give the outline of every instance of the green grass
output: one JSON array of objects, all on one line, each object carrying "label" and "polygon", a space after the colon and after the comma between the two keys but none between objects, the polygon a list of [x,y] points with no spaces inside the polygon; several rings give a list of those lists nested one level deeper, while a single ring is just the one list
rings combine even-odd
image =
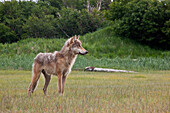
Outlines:
[{"label": "green grass", "polygon": [[30,99],[27,95],[27,89],[30,83],[32,76],[30,71],[9,71],[5,70],[0,72],[0,112],[62,112],[96,112],[100,113],[107,112],[111,113],[112,112],[124,112],[129,113],[134,112],[141,113],[154,112],[161,113],[166,112],[166,113],[170,112],[169,107],[170,94],[169,96],[170,71],[153,71],[148,73],[144,72],[129,74],[131,73],[100,73],[77,71],[73,71],[69,76],[66,83],[65,92],[64,96],[59,96],[57,92],[57,77],[53,77],[48,89],[49,97],[45,97],[42,90],[44,83],[43,77],[41,75],[37,89],[34,93]]},{"label": "green grass", "polygon": [[[96,58],[115,58],[117,57],[124,58],[131,57],[129,58],[148,57],[162,57],[160,58],[169,57],[170,55],[170,51],[163,51],[152,49],[147,46],[142,45],[127,38],[120,37],[115,35],[112,31],[111,27],[107,27],[105,28],[97,31],[93,33],[90,33],[80,37],[80,40],[82,40],[83,47],[85,47],[89,52],[88,56],[92,56]],[[29,38],[31,39],[22,40],[16,43],[8,44],[0,44],[0,51],[1,55],[5,55],[12,56],[16,54],[18,55],[25,54],[37,54],[40,52],[52,52],[60,50],[64,44],[65,40],[67,39],[45,39],[35,38],[37,39]]]},{"label": "green grass", "polygon": [[107,27],[105,28],[100,30],[93,33],[89,33],[89,34],[83,36],[81,39],[85,48],[88,50],[90,55],[95,57],[98,58],[102,58],[104,57],[109,58],[113,58],[117,57],[124,58],[128,57],[132,58],[145,57],[161,57],[170,56],[170,51],[163,51],[152,49],[150,47],[143,45],[140,44],[134,41],[124,37],[116,36],[112,31],[111,27]]},{"label": "green grass", "polygon": [[[83,46],[90,52],[85,56],[79,56],[73,68],[76,69],[83,69],[87,66],[91,66],[98,67],[108,68],[125,69],[138,71],[145,70],[170,70],[170,51],[163,51],[152,49],[147,46],[141,45],[137,43],[132,40],[125,38],[116,36],[112,31],[111,27],[107,27],[105,28],[97,31],[93,33],[90,33],[80,37],[80,41],[81,39],[82,41]],[[29,38],[31,39],[22,40],[16,43],[8,44],[0,44],[0,70],[4,69],[8,69],[31,70],[33,61],[35,56],[40,52],[53,52],[62,48],[66,39],[37,39]]]},{"label": "green grass", "polygon": [[53,52],[57,50],[60,50],[64,44],[64,41],[65,43],[66,39],[46,39],[40,38],[42,39],[38,38],[34,39],[35,38],[27,38],[29,39],[19,41],[16,43],[8,44],[4,44],[0,43],[0,49],[1,47],[0,51],[1,55],[5,55],[12,56],[16,54],[18,55],[25,54],[29,55],[30,54],[38,54],[40,52]]},{"label": "green grass", "polygon": [[[95,57],[83,56],[78,56],[78,57],[73,67],[73,69],[83,69],[88,66],[92,66],[96,67],[107,68],[121,69],[128,70],[141,71],[160,70],[170,70],[170,57],[160,58],[140,58],[140,57],[136,59],[126,58],[118,58],[120,57],[110,59],[106,58],[96,59]],[[7,69],[16,70],[31,70],[34,58],[37,55],[33,54],[28,55],[26,54],[21,54],[23,55],[7,56],[0,56],[0,69],[3,70]]]},{"label": "green grass", "polygon": [[106,58],[97,59],[93,57],[79,56],[75,63],[75,66],[74,64],[73,69],[84,69],[84,67],[90,66],[106,68],[122,69],[127,70],[141,71],[158,70],[170,70],[170,57],[160,58],[153,58],[149,57],[149,58],[140,57],[136,59],[132,59],[128,57],[126,58],[118,58],[120,57],[110,59]]}]

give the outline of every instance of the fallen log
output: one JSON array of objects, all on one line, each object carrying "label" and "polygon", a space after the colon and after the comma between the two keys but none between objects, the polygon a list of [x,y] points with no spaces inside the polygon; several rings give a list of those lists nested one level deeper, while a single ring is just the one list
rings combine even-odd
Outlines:
[{"label": "fallen log", "polygon": [[123,70],[112,69],[102,68],[90,67],[86,67],[84,71],[91,71],[104,72],[119,72],[132,73],[137,73],[135,71],[131,71]]}]

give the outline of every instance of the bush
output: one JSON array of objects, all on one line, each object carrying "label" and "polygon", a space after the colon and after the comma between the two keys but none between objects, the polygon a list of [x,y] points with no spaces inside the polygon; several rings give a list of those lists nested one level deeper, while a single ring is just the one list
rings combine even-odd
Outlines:
[{"label": "bush", "polygon": [[35,16],[30,16],[29,18],[23,26],[23,29],[25,33],[22,36],[22,38],[27,38],[32,37],[36,38],[39,37],[52,38],[56,36],[57,34],[56,28],[53,26],[54,20],[54,16],[52,15],[46,15],[42,16],[41,18],[39,18]]},{"label": "bush", "polygon": [[97,12],[93,12],[93,14],[91,14],[85,10],[78,11],[70,8],[62,8],[64,9],[60,10],[59,16],[56,23],[55,23],[58,28],[60,29],[63,36],[72,36],[76,34],[79,35],[85,34],[86,33],[95,31],[96,29],[102,26],[103,20],[102,22],[102,17],[100,17],[100,16],[95,13]]},{"label": "bush", "polygon": [[133,0],[129,2],[113,2],[110,6],[110,10],[106,12],[106,18],[115,22],[115,24],[113,27],[114,30],[117,34],[131,38],[132,38],[145,44],[159,48],[168,49],[170,49],[169,43],[170,45],[169,28],[170,24],[169,20],[170,16],[170,4],[167,0],[160,2],[157,0],[149,1],[151,0]]},{"label": "bush", "polygon": [[16,35],[15,32],[10,30],[10,28],[2,23],[0,23],[0,42],[3,43],[10,43],[18,40]]}]

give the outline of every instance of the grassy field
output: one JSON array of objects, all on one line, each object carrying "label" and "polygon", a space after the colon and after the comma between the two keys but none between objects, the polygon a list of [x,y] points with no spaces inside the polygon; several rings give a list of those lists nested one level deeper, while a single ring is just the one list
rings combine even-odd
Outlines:
[{"label": "grassy field", "polygon": [[41,76],[37,89],[30,99],[27,95],[27,89],[31,80],[31,71],[14,71],[0,70],[0,111],[5,113],[10,112],[42,112],[60,112],[91,112],[96,113],[96,112],[120,113],[124,112],[127,113],[166,113],[170,112],[170,107],[169,109],[170,101],[170,71],[156,71],[133,73],[103,73],[93,72],[73,71],[69,76],[66,83],[65,92],[64,96],[59,96],[57,92],[57,77],[55,76],[53,77],[48,89],[49,97],[45,97],[42,90],[44,83],[43,77]]}]

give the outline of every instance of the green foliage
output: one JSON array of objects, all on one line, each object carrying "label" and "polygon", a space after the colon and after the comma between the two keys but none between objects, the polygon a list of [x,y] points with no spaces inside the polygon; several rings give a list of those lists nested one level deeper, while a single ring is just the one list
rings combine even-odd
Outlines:
[{"label": "green foliage", "polygon": [[9,27],[12,34],[13,34],[13,32],[15,33],[17,38],[15,40],[5,41],[9,43],[16,41],[20,39],[20,35],[22,34],[22,27],[23,23],[25,20],[25,18],[22,13],[23,11],[22,12],[21,7],[17,1],[5,1],[4,3],[0,3],[0,22],[4,24]]},{"label": "green foliage", "polygon": [[81,10],[86,8],[87,0],[65,0],[63,4],[66,9],[68,7],[74,9]]},{"label": "green foliage", "polygon": [[[121,69],[128,70],[140,71],[161,70],[170,70],[170,57],[156,58],[148,57],[150,58],[140,57],[136,59],[132,59],[128,57],[126,58],[122,58],[118,57],[110,59],[108,58],[102,58],[98,59],[94,57],[90,56],[81,56],[79,55],[73,67],[73,69],[83,69],[88,66],[92,66],[96,67],[107,68]],[[37,54],[29,54],[19,54],[21,55],[15,54],[11,56],[9,55],[1,55],[0,58],[0,70],[12,69],[13,70],[31,70],[32,68],[32,64],[36,55]]]},{"label": "green foliage", "polygon": [[39,18],[35,16],[30,16],[26,22],[23,26],[23,29],[25,33],[22,35],[22,39],[23,38],[36,37],[34,38],[39,37],[52,38],[57,35],[58,32],[55,31],[57,31],[55,27],[53,26],[54,20],[54,16],[52,15],[46,15],[42,16],[41,18]]},{"label": "green foliage", "polygon": [[157,0],[149,1],[151,0],[133,0],[129,2],[113,2],[110,6],[110,10],[106,12],[106,17],[110,20],[111,20],[115,21],[115,25],[113,27],[114,31],[118,34],[122,36],[125,36],[136,40],[151,46],[153,46],[157,48],[170,49],[169,43],[170,41],[169,32],[169,28],[170,8],[170,4],[167,0],[160,2]]},{"label": "green foliage", "polygon": [[54,0],[41,0],[39,1],[44,1],[48,3],[50,4],[48,5],[52,5],[50,6],[60,9],[63,7],[63,1],[61,0],[56,0],[58,1]]},{"label": "green foliage", "polygon": [[[104,58],[102,57],[109,58],[114,58],[119,57],[124,58],[131,57],[129,58],[148,57],[168,57],[170,54],[169,52],[152,49],[147,46],[143,46],[136,42],[132,40],[118,36],[115,35],[112,30],[111,27],[108,27],[97,31],[93,33],[89,33],[85,35],[80,37],[81,42],[82,40],[83,47],[89,51],[89,55],[88,53],[87,56],[92,56],[98,58]],[[17,43],[7,44],[0,44],[1,50],[0,48],[0,53],[3,54],[11,55],[18,54],[18,55],[25,54],[30,54],[32,53],[37,54],[40,52],[50,52],[59,51],[64,44],[64,42],[67,40],[62,38],[60,39],[52,39],[36,38],[38,39],[29,38],[29,39],[18,41]]]},{"label": "green foliage", "polygon": [[118,57],[110,59],[108,58],[102,58],[98,59],[94,57],[80,56],[79,56],[75,63],[75,66],[74,64],[73,69],[83,69],[88,66],[91,66],[105,68],[111,68],[115,69],[132,70],[139,71],[143,70],[147,71],[152,70],[169,70],[170,68],[170,63],[169,65],[170,59],[169,57],[159,58],[154,58],[148,57],[150,58],[144,57],[139,57],[136,59],[132,59],[128,57],[126,58],[122,58]]},{"label": "green foliage", "polygon": [[11,55],[7,55],[7,56],[3,54],[3,55],[0,56],[0,63],[1,61],[0,66],[0,70],[10,69],[15,70],[30,70],[32,69],[32,65],[35,55],[36,54],[28,54],[16,55],[18,54],[14,55],[16,54]]},{"label": "green foliage", "polygon": [[169,54],[170,56],[169,52],[163,52],[159,50],[151,49],[150,47],[142,45],[130,39],[125,38],[118,36],[117,36],[112,32],[112,28],[111,27],[107,27],[103,29],[95,32],[87,34],[82,37],[81,38],[84,47],[89,51],[89,55],[91,55],[97,58],[101,58],[105,57],[110,58],[114,58],[118,56],[119,57],[124,58],[128,57],[132,58],[143,57],[164,57],[168,55]]},{"label": "green foliage", "polygon": [[60,12],[60,14],[57,20],[58,22],[56,23],[56,27],[59,27],[62,32],[63,30],[63,35],[64,37],[65,33],[69,36],[71,36],[75,34],[79,34],[81,35],[86,33],[95,31],[97,28],[101,27],[103,22],[100,17],[95,13],[97,12],[93,12],[93,14],[91,14],[85,10],[79,11],[68,8],[63,8]]},{"label": "green foliage", "polygon": [[[162,31],[166,36],[170,37],[170,18],[168,22],[167,20],[164,24],[164,28],[163,26]],[[170,46],[170,41],[168,42],[169,44]]]},{"label": "green foliage", "polygon": [[3,43],[9,43],[13,42],[17,40],[17,37],[14,31],[11,31],[10,28],[2,23],[0,23],[0,42]]},{"label": "green foliage", "polygon": [[[1,40],[0,43],[10,43],[15,42],[19,40],[29,38],[31,37],[36,38],[64,38],[69,37],[75,35],[75,34],[80,35],[84,34],[88,32],[92,32],[99,28],[103,25],[103,21],[104,21],[102,14],[96,11],[93,11],[92,14],[88,12],[83,8],[79,8],[82,9],[78,11],[77,9],[71,8],[63,8],[64,4],[62,0],[56,1],[51,0],[39,1],[37,3],[29,1],[19,1],[11,0],[13,1],[8,1],[0,2],[0,21],[2,25],[1,26],[1,27],[5,25],[7,27],[2,27],[7,30],[5,31],[0,31],[3,32],[3,37],[7,35],[11,36],[11,34],[15,35],[15,39],[13,35],[11,38],[4,39],[4,37],[2,42]],[[75,2],[74,4],[77,8],[78,6],[79,2]]]},{"label": "green foliage", "polygon": [[60,50],[66,40],[64,39],[39,39],[41,38],[37,39],[30,38],[28,39],[23,40],[16,42],[18,43],[6,44],[0,44],[1,49],[0,50],[1,55],[5,55],[12,56],[16,54],[20,55],[23,54],[37,54],[41,52],[53,52],[57,50]]}]

